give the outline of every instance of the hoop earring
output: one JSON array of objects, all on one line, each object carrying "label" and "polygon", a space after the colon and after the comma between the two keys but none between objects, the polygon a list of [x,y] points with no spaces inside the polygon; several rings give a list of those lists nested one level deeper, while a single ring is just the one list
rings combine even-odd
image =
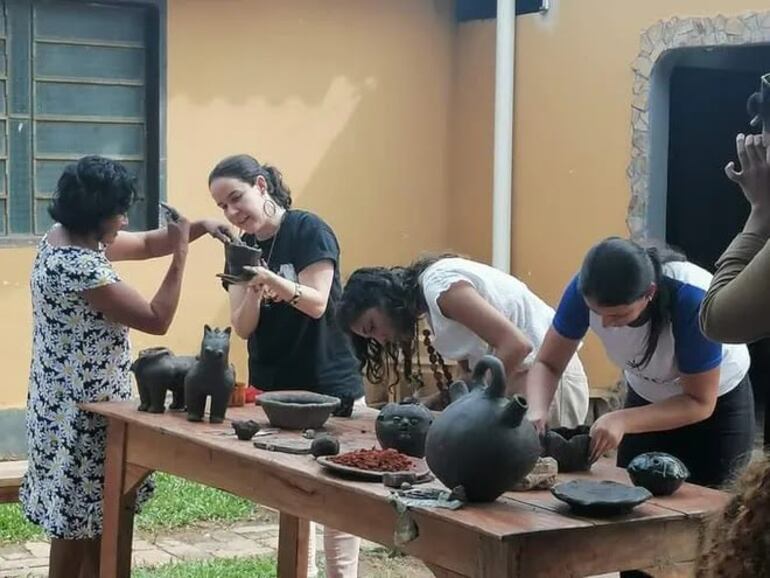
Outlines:
[{"label": "hoop earring", "polygon": [[264,214],[269,218],[271,218],[275,216],[277,212],[277,206],[275,202],[268,197],[264,201],[262,209]]}]

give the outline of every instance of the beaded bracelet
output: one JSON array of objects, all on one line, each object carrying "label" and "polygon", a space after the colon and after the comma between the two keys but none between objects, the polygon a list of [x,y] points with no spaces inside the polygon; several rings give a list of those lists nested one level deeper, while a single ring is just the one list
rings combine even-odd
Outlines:
[{"label": "beaded bracelet", "polygon": [[294,294],[292,298],[289,302],[291,306],[296,306],[298,303],[302,295],[302,289],[300,283],[294,282]]}]

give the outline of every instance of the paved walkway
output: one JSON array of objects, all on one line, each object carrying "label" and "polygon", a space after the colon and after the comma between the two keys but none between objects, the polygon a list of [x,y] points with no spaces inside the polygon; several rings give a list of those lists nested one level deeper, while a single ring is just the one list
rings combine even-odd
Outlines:
[{"label": "paved walkway", "polygon": [[[152,538],[135,538],[133,544],[133,566],[156,566],[170,562],[207,559],[264,556],[276,556],[278,540],[278,526],[274,524],[262,524],[258,522],[243,522],[227,527],[203,526],[170,533]],[[43,540],[18,544],[0,546],[0,577],[47,576],[49,544]],[[402,558],[395,564],[388,564],[388,567],[403,566],[403,573],[388,572],[391,577],[427,578],[433,576],[419,562],[410,558]],[[373,564],[365,562],[377,551],[382,551],[382,546],[366,541],[362,545],[362,555],[361,576],[375,576],[379,574],[366,572]],[[319,555],[323,550],[323,540],[319,534],[317,541]]]},{"label": "paved walkway", "polygon": [[[274,556],[277,550],[278,538],[278,525],[255,522],[243,522],[224,528],[203,526],[158,536],[154,539],[136,538],[133,543],[133,565],[138,566],[157,566],[165,563],[207,559],[261,556]],[[0,577],[47,576],[49,544],[43,540],[21,544],[0,546]],[[429,578],[433,576],[419,561],[408,557],[400,558],[396,561],[387,562],[382,554],[384,547],[364,540],[362,547],[361,564],[359,574],[362,578],[376,578],[383,575],[392,578]],[[323,540],[319,535],[316,544],[322,561]],[[599,578],[614,578],[618,574],[609,574]]]}]

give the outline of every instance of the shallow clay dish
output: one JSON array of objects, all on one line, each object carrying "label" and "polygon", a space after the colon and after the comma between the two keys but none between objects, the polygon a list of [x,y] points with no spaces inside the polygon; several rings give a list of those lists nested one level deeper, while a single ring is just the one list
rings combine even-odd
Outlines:
[{"label": "shallow clay dish", "polygon": [[644,488],[626,485],[610,481],[574,480],[566,483],[559,484],[551,489],[552,494],[558,499],[567,503],[576,514],[592,517],[601,517],[621,515],[627,513],[640,504],[651,498],[652,494]]}]

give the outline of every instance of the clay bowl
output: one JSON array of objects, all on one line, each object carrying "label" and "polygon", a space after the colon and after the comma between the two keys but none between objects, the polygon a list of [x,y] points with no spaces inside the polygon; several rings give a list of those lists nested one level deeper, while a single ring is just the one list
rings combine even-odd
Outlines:
[{"label": "clay bowl", "polygon": [[543,438],[544,456],[553,458],[557,461],[559,473],[564,473],[590,470],[591,465],[589,452],[590,444],[589,426],[579,426],[573,429],[561,427],[549,429]]},{"label": "clay bowl", "polygon": [[262,406],[271,425],[278,428],[299,430],[322,427],[332,413],[340,404],[339,398],[306,391],[274,391],[262,393],[257,399]]},{"label": "clay bowl", "polygon": [[229,274],[236,277],[242,276],[244,272],[243,266],[257,266],[263,252],[257,247],[252,247],[242,243],[232,242],[225,244],[225,255]]}]

